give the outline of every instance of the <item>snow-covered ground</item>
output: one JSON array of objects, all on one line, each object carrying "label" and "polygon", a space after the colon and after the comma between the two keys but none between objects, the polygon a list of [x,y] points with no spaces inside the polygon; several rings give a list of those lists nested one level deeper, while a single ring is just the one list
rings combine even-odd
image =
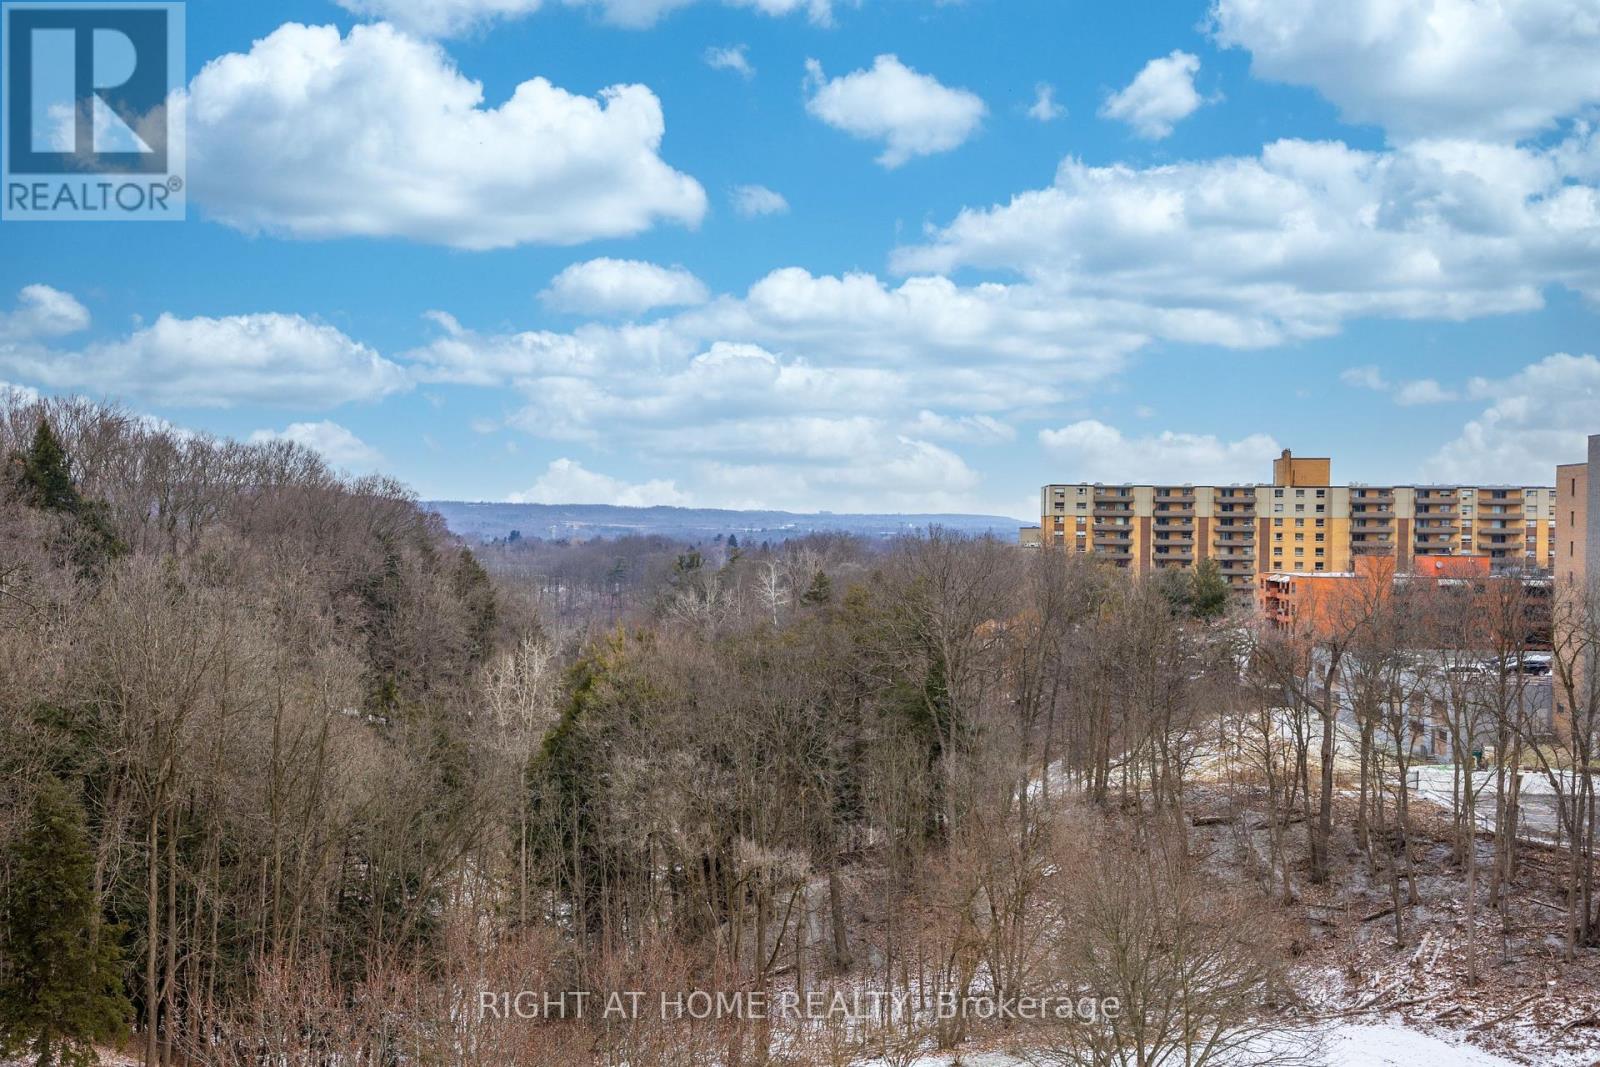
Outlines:
[{"label": "snow-covered ground", "polygon": [[[1525,770],[1522,774],[1521,799],[1517,837],[1525,840],[1555,842],[1559,836],[1556,790],[1549,777],[1539,771]],[[1411,788],[1416,796],[1430,801],[1447,810],[1454,810],[1458,785],[1456,779],[1458,772],[1453,765],[1421,765],[1411,771]],[[1479,830],[1489,831],[1494,828],[1496,809],[1494,771],[1472,772],[1476,799],[1476,820]],[[1569,799],[1576,784],[1570,773],[1560,771],[1563,794]]]},{"label": "snow-covered ground", "polygon": [[[1253,1063],[1267,1062],[1300,1064],[1309,1067],[1520,1067],[1513,1062],[1454,1039],[1429,1034],[1395,1023],[1382,1022],[1360,1023],[1348,1022],[1326,1028],[1315,1035],[1285,1034],[1248,1059]],[[913,1062],[914,1067],[1024,1067],[1027,1062],[1005,1054],[964,1052],[929,1055]],[[882,1061],[871,1062],[865,1067],[883,1067]]]},{"label": "snow-covered ground", "polygon": [[1325,1031],[1307,1058],[1307,1062],[1328,1067],[1516,1067],[1512,1062],[1465,1043],[1426,1033],[1395,1023],[1345,1023]]}]

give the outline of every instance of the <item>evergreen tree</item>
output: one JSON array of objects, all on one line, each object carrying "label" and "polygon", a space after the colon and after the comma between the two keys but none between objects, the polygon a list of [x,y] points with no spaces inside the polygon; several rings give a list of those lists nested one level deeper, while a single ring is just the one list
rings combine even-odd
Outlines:
[{"label": "evergreen tree", "polygon": [[813,579],[801,598],[802,602],[808,605],[818,605],[830,602],[832,598],[832,590],[831,581],[823,570],[819,569],[815,573]]},{"label": "evergreen tree", "polygon": [[70,457],[47,419],[41,419],[29,449],[12,454],[9,461],[10,478],[20,499],[29,506],[66,516],[62,536],[55,546],[78,564],[81,577],[97,576],[106,562],[124,555],[128,549],[114,529],[108,509],[102,500],[85,500],[72,478]]},{"label": "evergreen tree", "polygon": [[1217,562],[1208,558],[1200,562],[1195,568],[1189,591],[1189,609],[1194,618],[1205,619],[1218,617],[1226,612],[1231,595],[1231,589]]},{"label": "evergreen tree", "polygon": [[73,514],[79,510],[81,499],[71,477],[67,453],[47,419],[40,419],[31,446],[22,458],[20,490],[29,504],[42,509]]},{"label": "evergreen tree", "polygon": [[79,803],[64,784],[52,777],[46,778],[34,804],[29,825],[14,849],[12,881],[7,901],[4,964],[0,971],[0,1056],[25,1054],[31,1049],[36,1065],[77,1067],[98,1062],[93,1042],[114,1040],[123,1034],[132,1009],[122,990],[114,931],[100,923],[92,888],[93,857]]}]

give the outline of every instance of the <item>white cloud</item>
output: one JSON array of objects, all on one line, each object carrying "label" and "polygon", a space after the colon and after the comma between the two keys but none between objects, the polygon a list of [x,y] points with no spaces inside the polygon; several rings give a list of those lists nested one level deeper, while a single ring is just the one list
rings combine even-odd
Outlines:
[{"label": "white cloud", "polygon": [[849,463],[819,464],[791,464],[715,462],[696,466],[698,480],[727,508],[783,508],[802,511],[826,509],[865,512],[946,512],[974,510],[981,479],[960,456],[933,443],[881,432],[873,436],[870,447]]},{"label": "white cloud", "polygon": [[[446,36],[464,33],[498,20],[518,18],[534,13],[554,0],[335,0],[343,7],[357,14],[382,19],[430,36]],[[628,28],[648,28],[672,11],[692,4],[696,0],[561,0],[567,6],[595,9],[606,22]],[[804,10],[815,25],[831,24],[831,0],[722,0],[729,6],[753,9],[777,17]]]},{"label": "white cloud", "polygon": [[974,415],[952,416],[944,415],[923,409],[907,429],[916,436],[936,440],[988,444],[1008,442],[1015,439],[1015,430],[1009,425],[988,415]]},{"label": "white cloud", "polygon": [[1213,435],[1167,432],[1152,436],[1129,437],[1101,421],[1090,419],[1039,432],[1040,444],[1057,453],[1067,465],[1064,476],[1074,480],[1160,483],[1224,484],[1261,481],[1281,447],[1271,436],[1256,433],[1234,441],[1224,441]]},{"label": "white cloud", "polygon": [[1458,399],[1458,395],[1453,391],[1446,388],[1434,379],[1419,379],[1402,383],[1395,392],[1395,403],[1402,406],[1416,406],[1451,402]]},{"label": "white cloud", "polygon": [[1341,380],[1347,385],[1354,387],[1383,392],[1390,390],[1390,384],[1384,377],[1378,367],[1371,365],[1347,368],[1340,375]]},{"label": "white cloud", "polygon": [[1341,381],[1350,386],[1391,394],[1395,403],[1401,406],[1415,406],[1450,402],[1459,399],[1458,394],[1430,378],[1417,379],[1395,383],[1388,380],[1376,366],[1366,365],[1347,369],[1340,374]]},{"label": "white cloud", "polygon": [[859,70],[828,81],[816,59],[807,60],[807,111],[818,119],[857,138],[883,141],[886,147],[877,160],[885,168],[896,168],[914,157],[948,151],[960,145],[976,132],[987,110],[981,98],[967,90],[947,88],[935,79],[903,65],[894,54],[877,55],[871,70]]},{"label": "white cloud", "polygon": [[1594,147],[1587,133],[1548,150],[1451,142],[1415,143],[1391,152],[1358,151],[1338,142],[1277,141],[1254,157],[1230,157],[1149,167],[1090,166],[1070,157],[1062,162],[1051,187],[1017,194],[1008,204],[964,211],[921,246],[897,250],[892,263],[903,272],[948,272],[964,266],[1012,271],[1062,293],[1138,303],[1150,310],[1152,330],[1177,339],[1243,346],[1330,335],[1353,317],[1466,318],[1542,307],[1542,287],[1559,283],[1593,298],[1600,296],[1600,191],[1573,179]]},{"label": "white cloud", "polygon": [[1194,77],[1200,67],[1198,56],[1175,49],[1168,56],[1150,60],[1128,86],[1110,95],[1101,109],[1101,116],[1127,122],[1143,138],[1157,140],[1170,135],[1175,124],[1197,110],[1204,102],[1194,85]]},{"label": "white cloud", "polygon": [[729,70],[737,73],[747,80],[754,77],[755,70],[747,58],[747,46],[743,44],[723,47],[713,46],[706,48],[704,55],[705,62],[714,69]]},{"label": "white cloud", "polygon": [[376,18],[391,22],[417,33],[442,36],[461,33],[495,20],[521,17],[535,12],[544,6],[544,0],[335,0],[340,6],[358,15]]},{"label": "white cloud", "polygon": [[41,284],[31,284],[22,288],[18,295],[18,306],[15,311],[0,313],[0,343],[40,340],[85,330],[90,325],[90,313],[72,294]]},{"label": "white cloud", "polygon": [[818,276],[793,268],[772,272],[740,296],[719,296],[704,305],[645,322],[587,323],[569,332],[478,333],[443,313],[432,316],[440,335],[403,357],[419,381],[447,381],[515,391],[523,400],[508,424],[538,438],[677,457],[692,473],[696,500],[726,505],[751,501],[809,507],[927,510],[935,504],[915,499],[918,493],[936,494],[937,506],[969,510],[982,505],[990,485],[977,479],[957,450],[1012,439],[1009,416],[1048,409],[1119,369],[1126,353],[1144,342],[1137,311],[1127,323],[1106,323],[1118,310],[1002,284],[962,287],[942,278],[913,278],[895,288],[870,275]]},{"label": "white cloud", "polygon": [[524,82],[499,107],[485,108],[482,85],[463,76],[441,49],[384,24],[355,26],[343,39],[336,28],[290,24],[255,42],[247,54],[232,53],[209,62],[190,84],[188,107],[190,167],[196,197],[210,216],[246,232],[262,231],[302,238],[397,237],[470,249],[502,248],[527,243],[565,244],[637,234],[664,220],[696,226],[706,210],[705,192],[694,179],[671,168],[658,155],[665,125],[659,100],[644,85],[615,85],[594,98],[571,94],[540,77]]},{"label": "white cloud", "polygon": [[0,403],[19,406],[32,404],[41,400],[42,396],[37,389],[0,380]]},{"label": "white cloud", "polygon": [[736,186],[731,192],[730,199],[735,212],[746,219],[768,215],[788,213],[789,209],[788,201],[780,194],[764,186],[757,184]]},{"label": "white cloud", "polygon": [[1055,101],[1055,89],[1051,84],[1041,82],[1036,87],[1034,101],[1027,111],[1028,116],[1040,122],[1051,122],[1066,115],[1066,109]]},{"label": "white cloud", "polygon": [[1335,10],[1309,0],[1215,0],[1210,14],[1218,43],[1249,50],[1255,76],[1313,88],[1339,107],[1348,121],[1376,123],[1398,138],[1462,136],[1506,139],[1526,136],[1600,101],[1600,14],[1592,0],[1346,0]]},{"label": "white cloud", "polygon": [[572,504],[604,504],[628,507],[675,506],[686,507],[691,505],[690,496],[679,490],[673,480],[655,480],[634,484],[584,468],[579,462],[568,458],[561,458],[551,462],[545,471],[528,490],[510,495],[508,501],[512,503]]},{"label": "white cloud", "polygon": [[636,314],[655,308],[693,305],[705,302],[710,296],[704,284],[690,272],[680,267],[669,268],[642,261],[599,258],[569,266],[557,275],[540,295],[541,301],[555,310],[588,314]]},{"label": "white cloud", "polygon": [[1473,379],[1469,391],[1472,396],[1489,402],[1480,415],[1467,422],[1458,436],[1435,453],[1423,466],[1425,477],[1442,482],[1473,484],[1499,483],[1538,485],[1552,484],[1556,464],[1584,461],[1587,435],[1600,431],[1595,412],[1600,411],[1600,360],[1593,356],[1558,353],[1532,364],[1503,380]]},{"label": "white cloud", "polygon": [[294,422],[282,430],[263,429],[253,432],[248,439],[252,444],[274,441],[290,441],[320,453],[332,466],[355,471],[370,470],[382,462],[383,458],[380,452],[363,441],[347,428],[332,421],[324,420],[315,422]]},{"label": "white cloud", "polygon": [[404,370],[335,328],[294,315],[268,313],[219,317],[181,318],[168,314],[120,339],[89,344],[76,351],[58,351],[36,345],[0,346],[0,368],[8,374],[49,387],[133,396],[164,404],[225,407],[245,403],[325,408],[352,401],[375,399],[410,387]]},{"label": "white cloud", "polygon": [[581,384],[646,390],[653,404],[663,402],[656,385],[701,363],[698,373],[736,369],[768,376],[773,365],[786,370],[785,387],[827,390],[828,403],[895,405],[913,413],[921,408],[992,412],[1057,403],[1064,391],[1103,380],[1149,339],[1147,310],[1080,300],[1026,286],[984,285],[963,288],[944,278],[916,276],[893,288],[872,275],[817,276],[798,268],[784,268],[757,281],[742,298],[727,296],[652,322],[605,326],[589,322],[568,333],[537,331],[479,335],[441,312],[433,315],[442,335],[406,356],[423,379],[493,385],[539,383],[545,397]]}]

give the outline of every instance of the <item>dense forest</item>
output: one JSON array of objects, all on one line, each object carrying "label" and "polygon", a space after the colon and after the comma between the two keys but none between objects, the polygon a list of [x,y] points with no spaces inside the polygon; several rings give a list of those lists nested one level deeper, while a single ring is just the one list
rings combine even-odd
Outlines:
[{"label": "dense forest", "polygon": [[[1416,737],[1440,729],[1457,766],[1479,761],[1491,774],[1453,779],[1464,800],[1437,833],[1466,925],[1451,936],[1471,981],[1516,954],[1515,888],[1541,876],[1566,963],[1592,959],[1600,928],[1593,884],[1596,808],[1592,780],[1596,672],[1581,671],[1600,631],[1584,601],[1530,600],[1519,581],[1472,593],[1422,586],[1351,602],[1318,634],[1257,627],[1212,569],[1136,581],[1091,561],[933,530],[880,545],[829,535],[768,546],[636,538],[568,546],[528,540],[467,548],[393,481],[343,477],[294,444],[246,445],[180,432],[112,407],[10,397],[0,417],[0,1049],[49,1065],[120,1047],[156,1064],[902,1064],[926,1050],[1011,1040],[1044,1064],[1281,1063],[1262,1036],[1297,1024],[1306,1004],[1295,969],[1311,912],[1353,871],[1385,900],[1383,951],[1399,953],[1419,938],[1406,919],[1427,892],[1428,828],[1411,809]],[[901,1010],[838,1018],[506,1019],[482,1008],[485,991],[896,990]],[[1567,613],[1549,660],[1576,728],[1558,736],[1526,711],[1527,663],[1552,611]],[[1051,997],[1088,1010],[1025,1024],[933,1010],[940,1001]],[[1548,780],[1557,795],[1555,841],[1521,846],[1516,831],[1521,776]],[[1336,759],[1342,708],[1355,724],[1349,768]]]}]

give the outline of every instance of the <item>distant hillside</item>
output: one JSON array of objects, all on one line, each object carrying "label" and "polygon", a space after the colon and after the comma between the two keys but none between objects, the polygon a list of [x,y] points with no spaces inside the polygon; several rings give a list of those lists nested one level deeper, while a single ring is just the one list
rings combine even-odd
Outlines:
[{"label": "distant hillside", "polygon": [[1015,539],[1020,520],[1003,516],[952,514],[803,514],[778,511],[746,511],[668,507],[641,508],[600,505],[551,505],[428,501],[421,506],[439,513],[452,531],[468,539],[489,540],[507,537],[514,529],[523,536],[550,539],[588,539],[650,534],[691,541],[735,534],[743,541],[779,541],[819,532],[847,533],[870,538],[884,538],[934,525],[972,535],[990,534]]}]

